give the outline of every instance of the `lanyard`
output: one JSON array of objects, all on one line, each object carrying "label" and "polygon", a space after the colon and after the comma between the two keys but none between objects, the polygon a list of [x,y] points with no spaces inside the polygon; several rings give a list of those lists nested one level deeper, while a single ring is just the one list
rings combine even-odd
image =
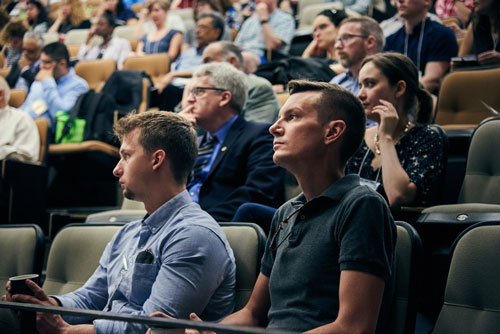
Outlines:
[{"label": "lanyard", "polygon": [[[418,45],[417,50],[417,64],[416,64],[419,71],[420,71],[421,58],[421,54],[423,41],[425,27],[427,18],[426,17],[422,23],[421,31],[420,32]],[[405,34],[404,55],[408,57],[408,52],[409,36],[405,29]]]}]

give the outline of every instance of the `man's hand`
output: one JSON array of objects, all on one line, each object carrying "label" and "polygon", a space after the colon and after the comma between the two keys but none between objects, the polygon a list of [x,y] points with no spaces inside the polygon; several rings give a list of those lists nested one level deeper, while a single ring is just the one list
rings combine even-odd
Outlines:
[{"label": "man's hand", "polygon": [[40,69],[40,70],[36,76],[35,79],[37,81],[42,81],[49,78],[53,78],[54,76],[54,68],[55,64],[49,69]]},{"label": "man's hand", "polygon": [[[215,332],[209,331],[203,331],[201,332],[197,330],[193,329],[186,329],[185,332],[185,334],[216,334]],[[190,316],[190,320],[195,321],[202,322],[202,319],[197,316],[197,314],[193,313],[191,313]]]},{"label": "man's hand", "polygon": [[256,13],[260,21],[265,21],[269,19],[269,10],[267,4],[263,2],[261,2],[256,5]]},{"label": "man's hand", "polygon": [[179,115],[183,116],[187,121],[193,125],[193,127],[197,127],[197,121],[195,115],[193,111],[194,106],[191,104],[190,104],[180,112]]},{"label": "man's hand", "polygon": [[23,55],[19,60],[18,63],[18,67],[21,71],[22,70],[27,67],[32,65],[32,62],[30,61]]},{"label": "man's hand", "polygon": [[156,85],[155,83],[155,88],[159,89],[158,90],[158,93],[161,94],[165,87],[172,82],[173,78],[172,72],[170,72],[163,76],[163,77]]},{"label": "man's hand", "polygon": [[[5,300],[17,302],[53,306],[60,306],[55,299],[48,297],[44,290],[31,280],[26,280],[26,285],[34,292],[34,296],[18,294],[14,295],[10,295],[10,282],[7,283],[6,288],[9,293],[1,299],[7,298]],[[43,313],[37,313],[37,328],[40,334],[61,334],[66,332],[70,327],[70,325],[64,321],[60,315]]]}]

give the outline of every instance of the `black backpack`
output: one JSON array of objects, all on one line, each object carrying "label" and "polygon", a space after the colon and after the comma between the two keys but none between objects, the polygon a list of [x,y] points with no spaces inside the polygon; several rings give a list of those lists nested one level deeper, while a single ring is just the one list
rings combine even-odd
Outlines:
[{"label": "black backpack", "polygon": [[116,104],[116,110],[118,110],[118,117],[120,118],[133,111],[137,112],[142,101],[143,83],[143,78],[147,78],[150,87],[153,85],[149,75],[141,71],[123,70],[118,70],[113,73],[106,82],[102,90],[103,93],[106,93],[114,97]]},{"label": "black backpack", "polygon": [[75,118],[84,119],[86,120],[83,138],[84,141],[89,140],[96,140],[105,142],[114,145],[118,145],[118,141],[114,138],[112,130],[114,124],[116,104],[114,98],[110,95],[106,93],[97,93],[93,90],[91,90],[79,96],[72,109],[68,112],[69,118],[64,127],[58,142],[59,143],[64,136],[68,134]]}]

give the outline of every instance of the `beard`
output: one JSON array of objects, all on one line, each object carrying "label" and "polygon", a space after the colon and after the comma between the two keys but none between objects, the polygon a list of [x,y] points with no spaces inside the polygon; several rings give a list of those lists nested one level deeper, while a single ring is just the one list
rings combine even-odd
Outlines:
[{"label": "beard", "polygon": [[123,189],[123,196],[128,199],[133,200],[134,200],[136,196],[135,195],[133,192],[128,189],[124,188],[126,189]]}]

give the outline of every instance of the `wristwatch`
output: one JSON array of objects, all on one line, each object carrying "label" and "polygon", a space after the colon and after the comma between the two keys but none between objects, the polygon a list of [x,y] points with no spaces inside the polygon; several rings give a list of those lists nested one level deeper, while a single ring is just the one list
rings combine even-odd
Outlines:
[{"label": "wristwatch", "polygon": [[270,22],[269,21],[268,19],[264,20],[261,20],[260,23],[262,25]]}]

